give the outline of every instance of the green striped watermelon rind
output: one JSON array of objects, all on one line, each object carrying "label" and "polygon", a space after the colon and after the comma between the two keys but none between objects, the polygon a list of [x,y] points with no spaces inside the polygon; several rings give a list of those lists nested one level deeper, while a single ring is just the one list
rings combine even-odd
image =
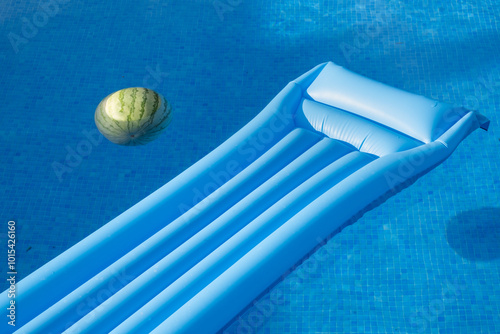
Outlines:
[{"label": "green striped watermelon rind", "polygon": [[170,123],[172,119],[172,110],[171,106],[162,95],[150,89],[139,87],[133,87],[120,90],[109,95],[102,100],[96,109],[94,120],[99,131],[110,141],[116,144],[130,146],[147,144],[157,138]]}]

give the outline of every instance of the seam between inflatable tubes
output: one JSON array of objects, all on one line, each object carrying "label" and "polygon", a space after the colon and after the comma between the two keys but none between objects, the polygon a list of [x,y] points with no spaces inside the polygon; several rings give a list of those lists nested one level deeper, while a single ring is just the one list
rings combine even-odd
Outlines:
[{"label": "seam between inflatable tubes", "polygon": [[310,251],[285,272],[267,288],[255,298],[251,302],[229,321],[218,331],[215,333],[221,334],[230,327],[231,324],[240,317],[253,306],[255,302],[261,299],[269,293],[276,286],[299,267],[303,263],[328,242],[336,235],[343,231],[347,227],[355,223],[366,213],[383,204],[389,199],[404,190],[410,186],[423,176],[428,173],[443,162],[440,160],[421,172],[400,183],[393,188],[385,192],[349,218],[335,229],[325,238],[320,242]]}]

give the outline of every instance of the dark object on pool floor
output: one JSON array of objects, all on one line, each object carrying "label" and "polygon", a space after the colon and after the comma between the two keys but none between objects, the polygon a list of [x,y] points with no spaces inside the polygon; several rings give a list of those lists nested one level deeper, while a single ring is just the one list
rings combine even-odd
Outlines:
[{"label": "dark object on pool floor", "polygon": [[453,250],[463,258],[473,261],[488,261],[500,258],[500,208],[489,207],[485,207],[481,209],[461,212],[451,219],[447,226],[446,233],[448,243]]}]

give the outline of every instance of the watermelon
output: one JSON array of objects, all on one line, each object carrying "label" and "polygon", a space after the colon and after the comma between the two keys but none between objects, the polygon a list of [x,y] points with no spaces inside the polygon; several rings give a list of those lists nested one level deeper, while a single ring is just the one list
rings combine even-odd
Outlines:
[{"label": "watermelon", "polygon": [[138,87],[133,87],[120,90],[105,97],[99,104],[95,112],[95,122],[98,129],[104,137],[115,144],[124,145],[143,145],[155,140],[170,123],[172,116],[172,108],[162,95],[150,89]]}]

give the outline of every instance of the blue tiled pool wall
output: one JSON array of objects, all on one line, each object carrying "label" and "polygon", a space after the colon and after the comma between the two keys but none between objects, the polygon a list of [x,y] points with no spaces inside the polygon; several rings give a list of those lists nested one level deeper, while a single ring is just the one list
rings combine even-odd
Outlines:
[{"label": "blue tiled pool wall", "polygon": [[[17,221],[17,268],[21,279],[173,178],[218,145],[254,117],[286,83],[321,62],[330,60],[371,78],[416,93],[480,111],[492,120],[489,133],[475,131],[445,163],[338,234],[229,324],[225,333],[500,333],[499,243],[500,207],[500,135],[498,129],[500,78],[498,21],[499,10],[494,1],[261,1],[196,0],[192,1],[125,1],[118,3],[78,1],[17,1],[5,0],[0,8],[1,37],[0,45],[2,121],[0,215],[2,219],[1,243],[6,244],[7,220]],[[144,147],[120,147],[94,136],[93,112],[100,100],[113,91],[130,86],[145,86],[161,92],[174,106],[174,119],[164,136]]]}]

